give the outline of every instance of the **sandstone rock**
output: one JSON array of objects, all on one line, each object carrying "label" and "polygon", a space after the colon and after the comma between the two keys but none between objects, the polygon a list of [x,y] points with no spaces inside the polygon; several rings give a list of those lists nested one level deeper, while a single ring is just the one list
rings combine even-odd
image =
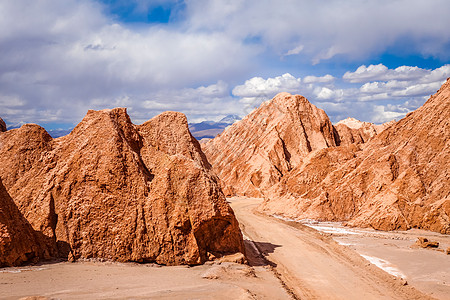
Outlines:
[{"label": "sandstone rock", "polygon": [[225,193],[231,195],[262,196],[266,190],[276,183],[292,169],[301,164],[303,158],[312,151],[336,145],[336,133],[328,117],[324,111],[311,104],[306,98],[298,95],[293,96],[287,93],[280,93],[271,100],[264,103],[257,109],[240,121],[238,121],[226,129],[220,135],[203,145],[203,149],[214,169],[222,180]]},{"label": "sandstone rock", "polygon": [[449,255],[450,255],[450,248],[449,246],[446,250],[446,254]]},{"label": "sandstone rock", "polygon": [[307,99],[299,95],[291,95],[287,93],[280,93],[271,100],[264,103],[257,109],[240,121],[236,122],[215,138],[202,144],[202,148],[222,182],[222,187],[226,196],[239,195],[256,197],[267,196],[268,191],[294,169],[303,164],[303,160],[311,153],[318,150],[341,145],[360,144],[364,143],[392,124],[375,125],[371,123],[363,122],[350,118],[342,121],[333,126],[324,111],[311,104]]},{"label": "sandstone rock", "polygon": [[439,242],[434,241],[430,241],[426,238],[422,237],[418,237],[417,241],[416,241],[415,245],[420,247],[423,248],[438,248],[439,246]]},{"label": "sandstone rock", "polygon": [[0,178],[0,267],[11,266],[16,266],[28,262],[32,262],[42,258],[48,257],[42,242],[29,223],[20,212],[3,185]]},{"label": "sandstone rock", "polygon": [[334,126],[338,134],[339,145],[346,145],[354,143],[360,144],[365,143],[388,127],[395,123],[395,121],[391,121],[380,125],[376,125],[372,123],[364,122],[349,117],[349,118],[343,120],[338,122]]},{"label": "sandstone rock", "polygon": [[182,113],[166,112],[139,126],[133,125],[124,109],[119,108],[114,110],[90,111],[69,135],[54,140],[38,125],[26,125],[0,135],[0,175],[4,180],[5,186],[21,211],[34,228],[50,239],[56,241],[54,248],[62,257],[85,258],[98,258],[122,261],[153,262],[170,265],[183,264],[198,264],[206,261],[209,253],[217,257],[244,251],[242,236],[233,212],[227,203],[214,174],[198,143],[189,132],[186,118]]},{"label": "sandstone rock", "polygon": [[347,221],[347,225],[373,228],[383,230],[404,230],[414,227],[450,234],[450,200],[449,196],[450,172],[448,165],[450,158],[450,80],[446,81],[438,92],[434,95],[421,107],[368,141],[361,150],[342,147],[324,149],[312,155],[283,178],[284,185],[280,187],[281,183],[272,188],[261,208],[265,212],[271,214],[275,213],[298,219],[309,218],[332,221]]},{"label": "sandstone rock", "polygon": [[8,131],[7,130],[6,124],[2,118],[0,118],[0,132]]},{"label": "sandstone rock", "polygon": [[236,254],[227,255],[222,257],[217,260],[217,262],[222,263],[226,262],[233,263],[243,264],[247,263],[246,257],[241,253],[234,253]]}]

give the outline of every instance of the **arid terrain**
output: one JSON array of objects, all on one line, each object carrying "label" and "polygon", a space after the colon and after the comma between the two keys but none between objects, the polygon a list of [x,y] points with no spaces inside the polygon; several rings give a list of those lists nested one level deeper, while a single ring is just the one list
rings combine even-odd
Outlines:
[{"label": "arid terrain", "polygon": [[[263,199],[238,197],[229,199],[239,221],[244,235],[249,265],[217,261],[198,266],[162,266],[154,264],[147,264],[81,261],[75,263],[63,262],[32,266],[0,269],[0,293],[6,299],[15,299],[23,297],[40,296],[51,299],[121,299],[126,298],[151,299],[432,299],[447,299],[450,291],[448,270],[450,262],[444,253],[427,249],[410,248],[416,236],[428,236],[434,240],[439,240],[443,246],[450,244],[450,237],[427,232],[400,232],[390,233],[340,227],[336,224],[311,224],[307,226],[258,213],[255,209]],[[380,269],[377,264],[389,271],[393,276]]]},{"label": "arid terrain", "polygon": [[333,126],[326,114],[300,95],[280,94],[225,130],[221,135],[201,145],[190,133],[186,117],[178,112],[165,112],[140,125],[133,125],[125,108],[90,111],[69,135],[54,139],[40,126],[29,123],[17,129],[0,128],[0,267],[0,294],[6,298],[41,297],[45,299],[121,299],[125,298],[192,299],[447,299],[450,293],[449,232],[449,128],[450,78],[423,106],[400,121],[379,125],[347,119]]}]

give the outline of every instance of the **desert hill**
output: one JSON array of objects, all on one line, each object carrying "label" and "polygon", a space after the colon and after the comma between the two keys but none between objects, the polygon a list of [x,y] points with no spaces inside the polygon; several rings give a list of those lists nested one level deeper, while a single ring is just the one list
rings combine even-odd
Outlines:
[{"label": "desert hill", "polygon": [[312,104],[303,96],[286,93],[280,93],[271,100],[264,103],[242,120],[235,123],[215,138],[202,145],[204,151],[216,172],[222,181],[224,192],[228,195],[237,195],[261,197],[274,185],[280,181],[295,168],[303,163],[303,159],[310,153],[321,149],[356,143],[363,143],[367,141],[388,125],[377,126],[371,123],[364,123],[356,120],[352,120],[352,128],[344,122],[334,127],[325,112]]},{"label": "desert hill", "polygon": [[326,221],[345,221],[350,225],[386,230],[419,228],[446,233],[450,233],[450,156],[449,152],[450,116],[450,84],[448,80],[423,106],[400,121],[377,125],[361,122],[354,119],[346,119],[333,126],[325,113],[307,101],[304,97],[281,93],[226,130],[216,138],[202,145],[206,155],[221,179],[228,195],[263,196],[265,200],[260,209],[266,213],[282,215],[296,219],[314,219]]},{"label": "desert hill", "polygon": [[117,108],[112,110],[90,111],[69,135],[53,140],[46,131],[37,125],[30,124],[0,134],[0,176],[8,193],[32,228],[42,234],[51,255],[79,259],[97,258],[121,261],[153,262],[170,265],[183,264],[198,264],[216,256],[244,251],[242,236],[233,212],[227,203],[214,174],[197,141],[190,134],[186,118],[182,113],[166,112],[139,126],[132,124],[125,108]]},{"label": "desert hill", "polygon": [[279,214],[299,219],[314,219],[330,221],[346,221],[348,225],[387,230],[419,228],[450,234],[450,79],[422,107],[411,113],[376,136],[365,144],[362,150],[355,145],[324,149],[311,153],[300,166],[293,170],[276,186],[269,192],[261,208],[265,212],[271,214]]}]

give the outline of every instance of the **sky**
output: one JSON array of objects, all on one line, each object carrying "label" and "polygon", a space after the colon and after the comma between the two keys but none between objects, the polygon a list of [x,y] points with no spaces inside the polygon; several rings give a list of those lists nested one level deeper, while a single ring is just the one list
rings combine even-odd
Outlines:
[{"label": "sky", "polygon": [[185,112],[189,121],[218,120],[229,114],[244,116],[262,103],[281,92],[303,95],[328,114],[333,123],[350,116],[367,122],[382,123],[394,119],[400,119],[423,104],[429,96],[435,93],[450,74],[450,0],[333,0],[313,1],[307,0],[259,1],[151,0],[0,0],[0,115],[11,128],[26,123],[36,123],[48,129],[66,129],[77,125],[89,109],[126,107],[133,122],[139,124],[166,110]]}]

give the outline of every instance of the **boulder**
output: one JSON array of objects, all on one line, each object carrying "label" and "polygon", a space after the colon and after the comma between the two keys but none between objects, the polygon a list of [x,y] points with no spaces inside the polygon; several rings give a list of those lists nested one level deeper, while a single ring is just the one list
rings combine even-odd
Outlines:
[{"label": "boulder", "polygon": [[417,241],[416,241],[415,245],[422,248],[438,248],[439,246],[439,242],[435,241],[430,241],[426,238],[422,237],[418,237]]}]

